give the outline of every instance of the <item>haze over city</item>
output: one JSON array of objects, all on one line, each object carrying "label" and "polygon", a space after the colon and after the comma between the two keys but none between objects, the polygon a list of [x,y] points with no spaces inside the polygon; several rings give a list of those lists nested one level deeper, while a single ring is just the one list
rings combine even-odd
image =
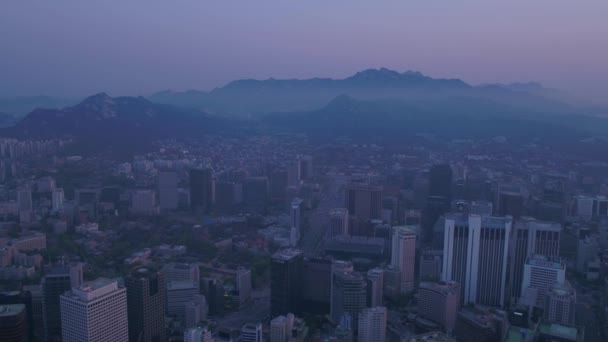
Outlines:
[{"label": "haze over city", "polygon": [[608,342],[608,58],[608,1],[515,0],[495,3],[484,1],[270,1],[143,0],[115,1],[5,1],[0,7],[0,342]]},{"label": "haze over city", "polygon": [[101,2],[94,5],[78,1],[61,0],[26,2],[14,1],[3,4],[0,14],[0,39],[3,49],[0,59],[0,95],[48,95],[70,97],[81,97],[104,91],[114,95],[145,95],[165,89],[180,90],[192,89],[209,90],[237,79],[296,78],[328,77],[344,78],[362,69],[384,67],[401,71],[414,70],[439,78],[460,78],[472,84],[538,81],[548,87],[557,88],[600,101],[607,98],[608,22],[608,3],[600,0],[581,3],[543,0],[530,2],[521,0],[497,3],[475,0],[444,3],[409,1],[384,1],[381,6],[370,1],[308,1],[293,3],[263,0],[243,3],[189,0],[176,4],[164,1]]}]

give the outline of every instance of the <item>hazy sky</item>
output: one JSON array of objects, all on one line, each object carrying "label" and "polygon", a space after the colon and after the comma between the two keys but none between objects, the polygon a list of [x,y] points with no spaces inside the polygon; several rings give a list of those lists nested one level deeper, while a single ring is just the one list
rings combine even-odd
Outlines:
[{"label": "hazy sky", "polygon": [[382,66],[401,71],[417,70],[434,77],[461,78],[470,83],[505,82],[537,80],[549,86],[608,98],[608,0],[513,0],[503,1],[469,0],[442,1],[434,0],[302,0],[298,1],[280,0],[216,1],[194,0],[3,0],[0,6],[0,96],[42,94],[68,96],[82,96],[101,91],[117,95],[145,94],[164,89],[210,89],[239,78],[266,78],[345,77],[363,69]]}]

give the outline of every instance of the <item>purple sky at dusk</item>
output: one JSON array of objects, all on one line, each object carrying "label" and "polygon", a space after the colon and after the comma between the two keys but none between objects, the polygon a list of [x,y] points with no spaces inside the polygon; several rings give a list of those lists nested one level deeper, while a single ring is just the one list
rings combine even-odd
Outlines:
[{"label": "purple sky at dusk", "polygon": [[276,0],[236,1],[174,0],[83,1],[79,0],[6,0],[0,6],[0,96],[48,94],[63,96],[83,96],[104,90],[114,95],[140,95],[162,90],[210,89],[240,78],[273,78],[347,77],[360,70],[373,67],[386,67],[400,71],[417,70],[434,77],[459,78],[473,84],[493,82],[539,81],[546,85],[601,99],[608,98],[608,1],[514,0],[497,2],[480,0],[436,1],[401,0],[397,1],[321,0],[294,1]]}]

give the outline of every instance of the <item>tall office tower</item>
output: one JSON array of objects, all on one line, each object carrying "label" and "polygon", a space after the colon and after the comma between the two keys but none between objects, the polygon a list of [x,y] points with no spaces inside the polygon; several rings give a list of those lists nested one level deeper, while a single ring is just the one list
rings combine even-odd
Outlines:
[{"label": "tall office tower", "polygon": [[349,218],[353,225],[349,227],[351,235],[372,236],[372,231],[370,221],[374,219],[381,219],[382,211],[382,186],[360,183],[351,183],[347,185],[345,192],[346,202],[346,209],[348,210]]},{"label": "tall office tower", "polygon": [[522,295],[528,295],[527,302],[532,305],[541,309],[545,308],[545,298],[548,292],[556,283],[560,284],[565,281],[566,269],[566,264],[557,257],[547,257],[540,255],[535,255],[528,258],[524,267],[524,273],[521,287]]},{"label": "tall office tower", "polygon": [[505,311],[498,310],[484,307],[475,306],[471,307],[463,307],[458,314],[454,331],[454,336],[457,341],[467,341],[486,342],[505,341],[508,330],[508,317]]},{"label": "tall office tower", "polygon": [[240,304],[242,304],[249,300],[251,296],[251,289],[252,285],[251,276],[251,271],[245,268],[239,267],[236,272],[235,279],[236,286],[236,290],[239,295],[239,300]]},{"label": "tall office tower", "polygon": [[198,283],[200,282],[200,271],[198,263],[170,263],[163,267],[162,272],[165,274],[166,282],[173,281],[190,281]]},{"label": "tall office tower", "polygon": [[359,315],[358,322],[358,342],[386,342],[387,318],[387,312],[386,308],[382,306],[377,306],[379,307],[364,308]]},{"label": "tall office tower", "polygon": [[401,292],[409,292],[414,289],[415,273],[416,236],[416,230],[409,226],[398,226],[393,227],[391,261],[391,265],[399,269],[401,274]]},{"label": "tall office tower", "polygon": [[185,320],[184,318],[185,327],[188,328],[196,327],[202,320],[206,320],[208,315],[208,306],[205,297],[202,295],[194,295],[192,301],[186,303],[185,308]]},{"label": "tall office tower", "polygon": [[302,180],[308,180],[312,178],[313,174],[313,157],[311,156],[301,156],[300,159],[300,175]]},{"label": "tall office tower", "polygon": [[271,259],[271,316],[284,315],[288,313],[298,313],[301,307],[302,287],[303,261],[303,254],[300,250],[294,249],[285,249],[275,253]]},{"label": "tall office tower", "polygon": [[449,335],[453,331],[460,306],[460,296],[461,290],[460,285],[456,282],[421,282],[419,286],[418,295],[418,315],[422,318],[429,320],[440,325]]},{"label": "tall office tower", "polygon": [[301,213],[303,204],[303,200],[299,198],[294,198],[291,203],[290,215],[291,217],[291,228],[295,228],[296,237],[296,241],[299,241],[301,234]]},{"label": "tall office tower", "polygon": [[270,325],[270,342],[283,342],[288,341],[292,336],[292,331],[294,323],[294,315],[290,313],[286,316],[282,315],[275,318],[271,320]]},{"label": "tall office tower", "polygon": [[443,250],[433,250],[429,249],[422,251],[419,263],[419,279],[422,281],[437,281],[441,278],[441,274],[443,254]]},{"label": "tall office tower", "polygon": [[496,202],[497,206],[496,214],[499,216],[504,216],[509,215],[519,219],[524,214],[525,204],[525,200],[527,196],[525,188],[519,185],[503,185],[498,186],[496,197],[497,196]]},{"label": "tall office tower", "polygon": [[218,210],[225,211],[230,211],[238,202],[237,197],[237,189],[238,185],[236,183],[223,181],[219,181],[215,183],[215,205]]},{"label": "tall office tower", "polygon": [[401,293],[401,277],[399,269],[389,264],[384,270],[383,289],[383,296],[390,298],[397,298]]},{"label": "tall office tower", "polygon": [[319,257],[313,258],[305,259],[303,264],[302,295],[302,311],[322,315],[329,313],[330,307],[331,281],[331,273],[332,263],[331,259]]},{"label": "tall office tower", "polygon": [[269,172],[269,193],[270,199],[277,202],[281,202],[286,200],[288,184],[288,171],[281,169],[279,170],[274,170]]},{"label": "tall office tower", "polygon": [[159,172],[158,177],[158,183],[159,205],[161,210],[172,210],[177,208],[178,204],[178,178],[176,172]]},{"label": "tall office tower", "polygon": [[538,221],[532,218],[525,217],[519,220],[514,224],[511,236],[510,249],[510,283],[509,281],[511,301],[517,300],[521,295],[521,285],[523,278],[524,265],[528,257],[535,255],[543,255],[547,257],[555,257],[559,256],[560,250],[560,239],[561,225],[557,223]]},{"label": "tall office tower", "polygon": [[251,323],[246,323],[241,329],[241,342],[263,342],[263,337],[262,324],[260,323],[255,324]]},{"label": "tall office tower", "polygon": [[505,218],[474,215],[448,214],[445,221],[444,250],[444,260],[442,274],[442,281],[456,281],[462,285],[461,303],[468,304],[478,304],[497,307],[502,307],[505,303],[505,294],[507,271],[507,255],[512,221],[510,217]]},{"label": "tall office tower", "polygon": [[28,334],[27,313],[26,306],[23,304],[2,304],[0,307],[0,342],[28,342],[29,340]]},{"label": "tall office tower", "polygon": [[360,311],[367,306],[367,286],[365,278],[359,273],[353,271],[351,262],[337,261],[333,264],[332,271],[331,298],[330,317],[335,322],[340,322],[343,315],[348,314],[352,317],[353,324],[358,324],[358,319]]},{"label": "tall office tower", "polygon": [[[29,339],[34,339],[35,335],[34,330],[36,327],[35,321],[39,326],[42,320],[34,321],[34,303],[33,294],[28,290],[28,286],[23,286],[23,289],[20,291],[12,291],[0,292],[0,309],[4,306],[17,305],[25,305],[26,320],[25,324],[27,327],[28,335]],[[14,316],[8,315],[12,318]],[[0,329],[1,331],[1,324]]]},{"label": "tall office tower", "polygon": [[348,218],[348,210],[345,208],[332,208],[329,213],[329,236],[332,237],[340,235],[349,235]]},{"label": "tall office tower", "polygon": [[129,342],[127,303],[126,289],[119,287],[116,281],[105,278],[99,278],[93,281],[83,283],[80,287],[75,288],[61,296],[62,342],[90,342],[94,341],[105,342]]},{"label": "tall office tower", "polygon": [[64,266],[57,266],[50,269],[46,275],[42,278],[42,294],[43,322],[45,341],[51,341],[60,340],[62,335],[61,331],[60,308],[60,296],[65,292],[69,290],[73,287],[78,287],[82,279],[82,274],[73,269],[78,267]]},{"label": "tall office tower", "polygon": [[210,278],[204,278],[202,283],[209,309],[208,314],[214,316],[223,314],[224,310],[224,293],[225,293],[222,280],[218,279]]},{"label": "tall office tower", "polygon": [[166,286],[164,273],[148,268],[141,267],[130,273],[125,279],[125,283],[127,294],[128,319],[129,337],[129,341],[154,342],[166,342],[167,338],[164,325],[165,315]]},{"label": "tall office tower", "polygon": [[58,188],[53,191],[52,196],[52,210],[56,212],[62,211],[63,210],[64,198],[64,193],[63,188]]},{"label": "tall office tower", "polygon": [[18,208],[20,212],[26,211],[30,211],[33,209],[32,198],[32,194],[31,190],[27,189],[22,189],[24,190],[19,190],[17,193],[17,200]]},{"label": "tall office tower", "polygon": [[380,268],[372,268],[367,273],[367,306],[372,307],[383,306],[383,292],[384,284],[383,280],[384,276],[384,270]]},{"label": "tall office tower", "polygon": [[293,162],[287,166],[288,183],[288,187],[298,187],[302,178],[301,179],[300,168],[300,160],[295,160],[297,161]]},{"label": "tall office tower", "polygon": [[132,203],[131,210],[134,214],[145,215],[152,215],[158,213],[158,209],[156,205],[156,200],[155,193],[151,190],[135,190],[132,195]]},{"label": "tall office tower", "polygon": [[193,210],[205,211],[209,211],[213,203],[213,188],[212,169],[193,169],[189,171],[190,191],[190,205]]},{"label": "tall office tower", "polygon": [[589,262],[594,261],[598,257],[599,247],[598,239],[595,237],[588,236],[578,240],[577,252],[576,259],[576,271],[582,274],[586,273],[588,266]]},{"label": "tall office tower", "polygon": [[567,281],[560,284],[554,284],[546,296],[544,311],[544,318],[549,321],[565,324],[575,324],[576,300],[576,293],[574,288]]},{"label": "tall office tower", "polygon": [[216,341],[213,336],[211,332],[205,327],[196,327],[187,329],[184,333],[184,342],[214,342]]},{"label": "tall office tower", "polygon": [[183,281],[171,281],[167,282],[167,288],[166,292],[167,296],[167,314],[170,316],[175,317],[181,320],[185,320],[185,308],[187,303],[193,300],[195,296],[199,293],[199,288],[198,283],[187,280]]},{"label": "tall office tower", "polygon": [[452,198],[452,170],[449,164],[438,164],[432,166],[429,172],[428,189],[428,196],[426,200],[426,204],[424,216],[424,232],[422,241],[426,244],[432,244],[433,236],[432,230],[435,223],[439,217],[449,210],[449,208]]},{"label": "tall office tower", "polygon": [[261,207],[265,206],[268,199],[269,192],[268,179],[267,177],[249,177],[244,180],[243,185],[243,202],[247,205],[255,207]]},{"label": "tall office tower", "polygon": [[32,333],[36,336],[38,340],[41,340],[44,335],[43,328],[43,313],[42,304],[43,300],[42,291],[42,285],[24,285],[22,290],[30,293],[31,303],[31,315],[32,319],[33,329]]}]

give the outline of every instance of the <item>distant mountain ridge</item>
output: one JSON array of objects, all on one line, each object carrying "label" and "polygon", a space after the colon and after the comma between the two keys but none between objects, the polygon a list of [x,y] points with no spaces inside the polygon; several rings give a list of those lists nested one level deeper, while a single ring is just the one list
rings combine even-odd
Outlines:
[{"label": "distant mountain ridge", "polygon": [[491,85],[473,86],[459,79],[450,79],[432,78],[415,71],[398,72],[384,68],[364,70],[344,79],[321,78],[280,80],[276,79],[259,80],[249,79],[234,81],[208,92],[192,90],[184,92],[163,91],[148,97],[151,101],[198,109],[230,116],[252,116],[277,112],[309,111],[321,108],[337,96],[344,94],[363,100],[393,99],[408,102],[425,100],[432,101],[438,98],[461,98],[487,100],[508,105],[540,108],[547,111],[562,112],[572,111],[571,104],[561,101],[559,96],[544,96],[545,89],[539,83],[526,83],[506,85]]},{"label": "distant mountain ridge", "polygon": [[199,111],[174,107],[169,105],[153,103],[142,97],[111,97],[104,93],[100,93],[87,98],[75,106],[58,109],[36,109],[26,116],[13,127],[5,128],[0,134],[22,138],[42,139],[57,138],[73,139],[82,144],[98,147],[113,148],[128,148],[148,145],[152,141],[158,139],[193,136],[221,126],[221,122]]}]

